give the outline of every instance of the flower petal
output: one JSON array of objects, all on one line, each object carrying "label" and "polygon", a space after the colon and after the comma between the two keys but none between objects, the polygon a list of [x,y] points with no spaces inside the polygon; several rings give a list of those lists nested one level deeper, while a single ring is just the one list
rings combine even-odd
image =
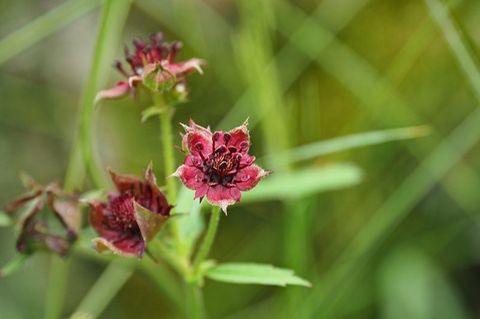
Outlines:
[{"label": "flower petal", "polygon": [[106,219],[106,214],[110,214],[106,209],[106,204],[94,200],[89,202],[91,208],[89,217],[90,221],[90,224],[100,236],[104,237],[108,239],[113,239],[118,237],[118,232],[109,228]]},{"label": "flower petal", "polygon": [[189,126],[182,124],[185,130],[185,134],[183,135],[182,144],[184,150],[188,150],[192,155],[197,156],[203,156],[212,152],[212,133],[209,128],[205,128],[197,124],[192,120],[189,121]]},{"label": "flower petal", "polygon": [[43,189],[38,189],[38,190],[30,192],[11,202],[4,207],[5,212],[10,213],[14,212],[15,211],[20,207],[34,199],[38,197],[43,193]]},{"label": "flower petal", "polygon": [[195,192],[194,199],[200,198],[200,202],[207,193],[209,188],[208,184],[205,183],[198,187]]},{"label": "flower petal", "polygon": [[159,213],[165,216],[168,216],[172,206],[169,205],[166,198],[157,185],[156,180],[151,163],[150,163],[145,172],[145,181],[136,176],[119,174],[115,173],[109,168],[108,170],[117,189],[121,193],[127,193],[132,195],[139,204],[154,212]]},{"label": "flower petal", "polygon": [[243,154],[245,154],[248,152],[250,145],[250,138],[248,128],[248,118],[242,125],[231,130],[228,133],[230,136],[227,146],[232,146],[236,148],[237,150]]},{"label": "flower petal", "polygon": [[144,174],[146,185],[145,190],[141,193],[136,196],[136,200],[139,204],[148,209],[156,213],[158,213],[164,216],[169,216],[170,210],[174,207],[171,205],[169,205],[165,196],[161,191],[156,182],[156,178],[153,171],[152,163],[150,162]]},{"label": "flower petal", "polygon": [[128,192],[132,194],[139,193],[143,186],[142,184],[144,183],[139,177],[131,175],[122,174],[118,174],[114,172],[111,168],[106,168],[110,174],[112,180],[118,192],[123,193]]},{"label": "flower petal", "polygon": [[194,58],[178,63],[171,63],[164,65],[165,66],[163,67],[176,76],[182,76],[192,72],[196,70],[198,73],[203,74],[203,71],[201,67],[202,66],[206,65],[206,61],[202,59]]},{"label": "flower petal", "polygon": [[59,255],[62,256],[66,256],[71,246],[71,242],[59,236],[48,234],[44,235],[44,236],[43,240],[46,246],[50,250],[55,252]]},{"label": "flower petal", "polygon": [[[203,181],[205,177],[203,171],[193,166],[185,165],[185,164],[180,166],[177,170],[172,176],[179,177],[183,183],[186,187],[193,190],[197,190],[205,184]],[[188,155],[187,158],[188,160]]]},{"label": "flower petal", "polygon": [[258,182],[264,177],[270,174],[270,171],[266,171],[256,165],[251,165],[240,170],[237,174],[235,178],[234,182],[238,188],[242,191],[247,191],[255,187]]},{"label": "flower petal", "polygon": [[110,99],[122,97],[126,95],[130,92],[131,88],[131,87],[128,82],[124,81],[120,81],[115,84],[115,86],[109,89],[103,90],[98,92],[95,98],[94,103],[95,104],[104,99]]},{"label": "flower petal", "polygon": [[210,204],[221,207],[224,212],[227,213],[227,206],[231,205],[240,200],[241,195],[239,189],[235,187],[225,187],[221,185],[217,185],[209,188],[207,194],[207,199]]},{"label": "flower petal", "polygon": [[101,237],[99,237],[92,240],[93,247],[100,253],[108,250],[118,255],[125,257],[142,257],[145,249],[145,244],[141,237],[136,240],[126,239],[113,243]]},{"label": "flower petal", "polygon": [[76,238],[81,226],[82,219],[82,215],[78,200],[72,196],[69,196],[60,192],[56,192],[50,191],[48,194],[48,204],[50,208],[56,215],[68,231],[67,235],[72,239]]}]

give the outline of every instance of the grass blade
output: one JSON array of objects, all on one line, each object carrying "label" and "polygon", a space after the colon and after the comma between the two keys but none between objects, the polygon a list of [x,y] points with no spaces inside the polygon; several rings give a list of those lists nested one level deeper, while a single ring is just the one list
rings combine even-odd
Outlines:
[{"label": "grass blade", "polygon": [[39,42],[49,35],[60,29],[79,18],[100,5],[101,0],[70,0],[65,2],[49,12],[39,17],[32,22],[7,36],[0,41],[0,64],[2,64],[19,53]]},{"label": "grass blade", "polygon": [[118,292],[128,280],[133,273],[133,267],[114,261],[108,265],[106,269],[91,288],[82,301],[72,316],[72,318],[80,318],[84,316],[91,318],[98,318],[102,312]]},{"label": "grass blade", "polygon": [[430,10],[431,14],[441,29],[453,53],[469,81],[478,102],[480,102],[480,74],[478,71],[478,67],[472,51],[467,44],[468,42],[454,21],[450,16],[447,6],[438,0],[425,0]]}]

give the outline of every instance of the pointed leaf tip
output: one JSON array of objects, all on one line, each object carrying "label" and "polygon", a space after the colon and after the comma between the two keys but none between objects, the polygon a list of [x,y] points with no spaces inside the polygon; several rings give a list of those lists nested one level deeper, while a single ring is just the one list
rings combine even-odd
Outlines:
[{"label": "pointed leaf tip", "polygon": [[268,264],[248,263],[225,263],[211,268],[207,271],[206,276],[211,279],[223,282],[238,284],[255,284],[280,286],[284,287],[288,285],[295,285],[307,287],[311,287],[311,283],[295,275],[293,270],[278,268]]}]

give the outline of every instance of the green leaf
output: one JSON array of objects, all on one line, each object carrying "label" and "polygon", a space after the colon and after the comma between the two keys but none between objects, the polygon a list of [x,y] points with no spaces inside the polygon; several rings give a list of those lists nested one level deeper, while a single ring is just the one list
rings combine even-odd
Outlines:
[{"label": "green leaf", "polygon": [[79,197],[79,201],[84,203],[88,202],[92,200],[100,200],[104,199],[105,193],[106,192],[102,189],[96,189],[94,190],[88,191],[84,193]]},{"label": "green leaf", "polygon": [[209,269],[206,274],[207,277],[213,280],[224,282],[239,284],[249,284],[272,285],[277,286],[296,285],[310,287],[311,285],[308,281],[296,276],[292,270],[277,268],[271,265],[266,264],[246,263],[225,263]]},{"label": "green leaf", "polygon": [[205,225],[201,215],[201,206],[198,200],[194,200],[193,192],[183,187],[177,197],[176,211],[179,213],[187,213],[186,215],[179,218],[178,222],[180,233],[184,247],[182,247],[182,252],[184,256],[188,256],[191,254],[194,243],[203,230]]},{"label": "green leaf", "polygon": [[160,107],[156,105],[149,107],[142,111],[141,116],[141,122],[143,123],[148,119],[153,116],[159,115],[161,113],[165,110]]},{"label": "green leaf", "polygon": [[8,215],[8,214],[2,211],[0,211],[0,227],[7,227],[11,225],[12,224],[12,220],[11,219]]},{"label": "green leaf", "polygon": [[8,276],[12,274],[22,268],[28,258],[28,256],[23,254],[17,254],[16,256],[11,259],[8,263],[1,268],[0,269],[0,278],[3,278]]},{"label": "green leaf", "polygon": [[270,200],[282,200],[300,198],[310,195],[322,192],[344,188],[357,184],[362,180],[362,172],[358,167],[351,164],[343,163],[339,164],[331,164],[320,167],[312,167],[298,170],[293,172],[273,174],[262,181],[252,190],[243,194],[241,202],[245,203]]}]

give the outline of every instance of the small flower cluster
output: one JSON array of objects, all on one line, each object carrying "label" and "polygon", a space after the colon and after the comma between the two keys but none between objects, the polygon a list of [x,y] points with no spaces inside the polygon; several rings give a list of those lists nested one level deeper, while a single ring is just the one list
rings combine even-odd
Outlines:
[{"label": "small flower cluster", "polygon": [[96,102],[105,99],[116,98],[135,93],[136,88],[141,84],[154,93],[159,92],[165,95],[166,99],[173,103],[183,102],[187,97],[186,75],[194,71],[203,72],[201,66],[205,64],[205,61],[197,58],[193,58],[182,62],[175,62],[176,56],[182,47],[182,43],[177,41],[170,43],[165,42],[162,33],[155,33],[150,38],[150,43],[146,43],[140,39],[133,40],[134,52],[130,52],[129,48],[125,46],[125,60],[128,67],[125,67],[119,60],[115,64],[116,69],[127,79],[116,83],[114,87],[99,92],[96,97]]}]

